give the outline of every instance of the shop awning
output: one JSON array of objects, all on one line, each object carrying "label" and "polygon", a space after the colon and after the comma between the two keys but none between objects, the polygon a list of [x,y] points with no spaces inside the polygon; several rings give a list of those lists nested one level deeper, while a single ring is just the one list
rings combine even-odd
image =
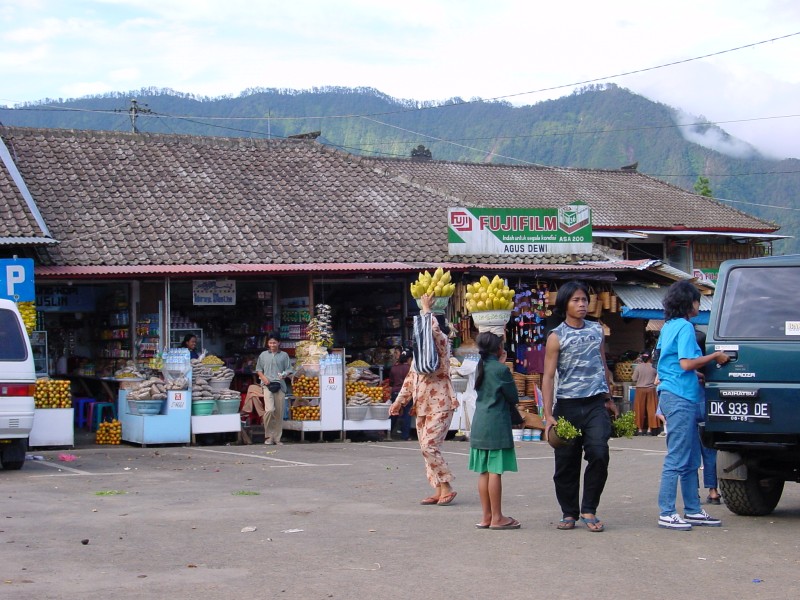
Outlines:
[{"label": "shop awning", "polygon": [[[647,287],[635,285],[613,285],[613,290],[622,303],[621,317],[628,318],[664,320],[663,300],[668,287]],[[712,301],[710,296],[701,296],[699,315],[690,321],[696,324],[708,324]]]}]

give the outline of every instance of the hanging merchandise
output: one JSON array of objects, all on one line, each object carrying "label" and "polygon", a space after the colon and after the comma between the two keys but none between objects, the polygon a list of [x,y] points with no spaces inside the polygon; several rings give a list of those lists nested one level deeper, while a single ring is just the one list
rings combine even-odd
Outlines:
[{"label": "hanging merchandise", "polygon": [[[546,283],[537,283],[530,289],[525,289],[514,295],[514,326],[512,351],[515,357],[515,368],[523,373],[539,373],[543,372],[545,322],[546,318],[553,314],[548,305],[550,293]],[[527,284],[520,284],[519,288],[529,288]]]}]

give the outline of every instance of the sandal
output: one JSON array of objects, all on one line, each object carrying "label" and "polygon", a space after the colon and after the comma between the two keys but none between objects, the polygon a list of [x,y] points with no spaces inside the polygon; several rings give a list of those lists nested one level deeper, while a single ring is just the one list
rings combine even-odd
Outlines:
[{"label": "sandal", "polygon": [[597,517],[591,518],[580,517],[580,519],[587,527],[591,532],[604,532],[604,525]]},{"label": "sandal", "polygon": [[490,530],[502,530],[521,529],[521,523],[513,518],[509,517],[509,522],[504,525],[490,526],[489,527]]},{"label": "sandal", "polygon": [[437,505],[442,506],[450,505],[455,498],[458,492],[453,491],[451,493],[441,497],[438,500]]},{"label": "sandal", "polygon": [[557,525],[557,530],[571,530],[575,528],[576,524],[576,519],[571,517],[563,517]]},{"label": "sandal", "polygon": [[714,496],[709,495],[706,500],[707,504],[716,505],[720,505],[721,503],[721,497],[720,495]]},{"label": "sandal", "polygon": [[489,529],[490,527],[490,525],[486,525],[479,523],[478,523],[474,525],[476,529]]},{"label": "sandal", "polygon": [[437,504],[439,500],[439,496],[431,496],[420,501],[421,506],[422,505],[432,505]]}]

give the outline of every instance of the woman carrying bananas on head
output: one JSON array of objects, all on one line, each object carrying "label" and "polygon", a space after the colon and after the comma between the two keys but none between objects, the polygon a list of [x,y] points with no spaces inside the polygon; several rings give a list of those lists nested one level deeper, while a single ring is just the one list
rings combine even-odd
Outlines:
[{"label": "woman carrying bananas on head", "polygon": [[422,500],[421,505],[450,505],[457,495],[450,484],[454,477],[441,452],[441,446],[449,430],[453,415],[459,404],[450,377],[449,327],[443,315],[432,315],[434,295],[426,293],[420,297],[421,315],[415,318],[415,340],[413,364],[396,399],[390,407],[390,415],[396,416],[401,414],[404,406],[413,402],[411,413],[416,415],[417,435],[425,462],[427,478],[434,491],[433,495]]}]

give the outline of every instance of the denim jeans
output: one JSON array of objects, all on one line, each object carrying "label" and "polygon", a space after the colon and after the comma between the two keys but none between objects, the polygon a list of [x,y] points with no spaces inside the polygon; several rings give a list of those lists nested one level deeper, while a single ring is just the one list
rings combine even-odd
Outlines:
[{"label": "denim jeans", "polygon": [[[608,476],[609,454],[608,440],[611,433],[611,421],[605,405],[605,398],[596,396],[591,399],[559,399],[554,410],[554,417],[563,416],[583,433],[572,445],[555,449],[555,472],[553,477],[557,499],[564,517],[578,518],[580,514],[595,514]],[[583,451],[587,464],[584,472],[582,500],[579,505],[581,465],[581,455]]]},{"label": "denim jeans", "polygon": [[717,482],[717,470],[716,466],[717,460],[717,450],[713,449],[707,448],[701,444],[701,451],[703,471],[703,487],[707,489],[718,487]]},{"label": "denim jeans", "polygon": [[664,461],[658,499],[660,515],[668,516],[676,513],[677,486],[680,481],[685,513],[700,513],[701,507],[698,492],[698,471],[701,460],[701,447],[697,424],[704,419],[704,403],[691,401],[664,390],[659,393],[659,405],[667,421],[667,454]]}]

